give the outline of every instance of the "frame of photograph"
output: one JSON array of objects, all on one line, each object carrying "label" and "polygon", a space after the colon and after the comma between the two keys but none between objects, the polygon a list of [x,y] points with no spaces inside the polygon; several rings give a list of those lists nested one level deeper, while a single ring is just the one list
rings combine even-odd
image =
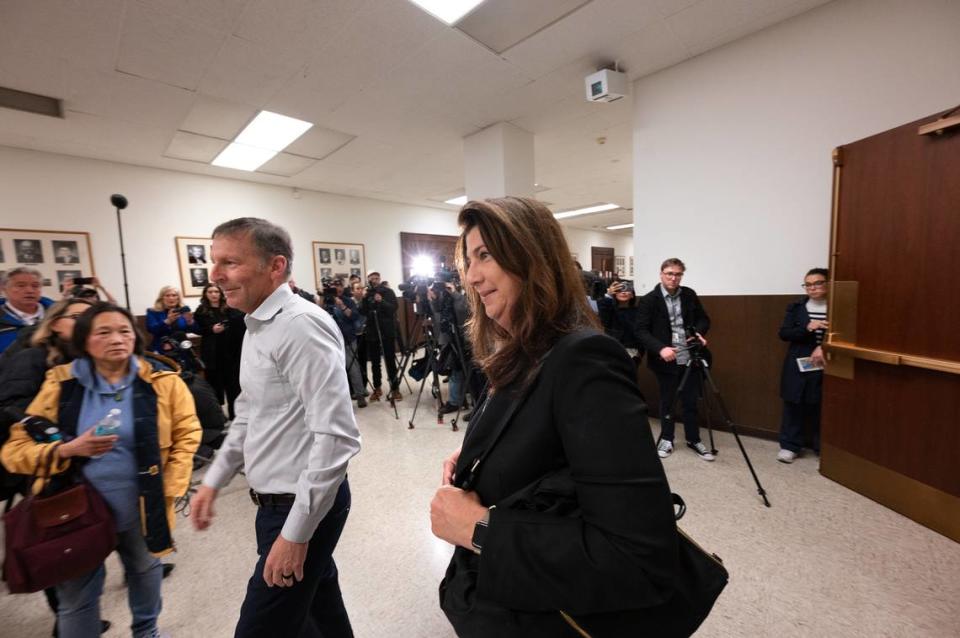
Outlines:
[{"label": "frame of photograph", "polygon": [[210,270],[212,266],[211,251],[212,239],[208,237],[198,237],[176,236],[175,240],[181,283],[181,293],[183,297],[200,297],[206,284],[210,279]]},{"label": "frame of photograph", "polygon": [[24,266],[35,268],[42,273],[43,295],[49,298],[58,299],[62,297],[60,283],[68,277],[96,277],[89,232],[0,228],[0,277],[13,268]]},{"label": "frame of photograph", "polygon": [[345,285],[352,274],[358,274],[365,282],[366,265],[364,243],[349,243],[313,241],[312,246],[315,280],[315,287],[318,291],[322,288],[321,281],[322,277],[343,278]]}]

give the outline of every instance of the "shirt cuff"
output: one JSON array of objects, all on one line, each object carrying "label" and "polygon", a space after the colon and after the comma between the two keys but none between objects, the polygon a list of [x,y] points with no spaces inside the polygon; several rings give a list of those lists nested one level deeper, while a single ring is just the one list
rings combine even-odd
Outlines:
[{"label": "shirt cuff", "polygon": [[235,473],[225,468],[219,467],[215,461],[208,469],[203,478],[202,485],[219,490],[227,486],[231,481]]},{"label": "shirt cuff", "polygon": [[315,531],[319,521],[313,520],[315,517],[297,511],[295,504],[288,514],[280,534],[284,537],[283,538],[291,542],[298,543],[305,543],[309,542]]}]

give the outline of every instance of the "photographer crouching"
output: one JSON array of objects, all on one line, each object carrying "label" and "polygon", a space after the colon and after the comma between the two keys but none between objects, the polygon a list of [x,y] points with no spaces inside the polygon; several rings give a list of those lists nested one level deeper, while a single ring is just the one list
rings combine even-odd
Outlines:
[{"label": "photographer crouching", "polygon": [[380,359],[384,357],[390,385],[390,399],[395,401],[402,400],[397,377],[397,370],[395,348],[397,329],[396,311],[398,306],[396,295],[381,279],[380,272],[372,270],[366,275],[368,283],[360,309],[367,321],[365,332],[366,356],[372,367],[373,392],[370,401],[379,401],[382,396],[382,375]]},{"label": "photographer crouching", "polygon": [[358,360],[357,335],[363,331],[365,320],[351,295],[345,292],[343,280],[339,278],[335,279],[323,278],[321,282],[321,306],[332,315],[342,334],[344,341],[346,362],[351,398],[357,401],[357,407],[362,408],[367,406],[365,385],[362,377],[360,365]]}]

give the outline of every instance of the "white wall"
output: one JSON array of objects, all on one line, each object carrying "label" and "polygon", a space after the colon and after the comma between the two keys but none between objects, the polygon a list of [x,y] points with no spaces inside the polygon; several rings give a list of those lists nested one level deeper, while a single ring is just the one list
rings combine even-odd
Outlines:
[{"label": "white wall", "polygon": [[634,83],[634,218],[638,289],[655,283],[662,258],[679,255],[688,265],[687,283],[703,294],[800,294],[799,282],[807,268],[828,265],[832,175],[831,150],[839,146],[956,106],[960,97],[960,3],[955,0],[838,0],[779,25]]},{"label": "white wall", "polygon": [[334,241],[365,244],[367,268],[377,268],[394,287],[401,279],[400,231],[457,235],[456,213],[443,210],[301,190],[298,200],[290,188],[0,147],[0,227],[90,232],[97,275],[122,305],[123,297],[120,251],[115,212],[108,199],[112,193],[123,193],[131,203],[122,216],[132,310],[140,315],[151,305],[162,285],[180,285],[174,236],[208,236],[218,223],[239,216],[264,217],[288,229],[294,242],[293,278],[308,289],[313,287],[312,241]]}]

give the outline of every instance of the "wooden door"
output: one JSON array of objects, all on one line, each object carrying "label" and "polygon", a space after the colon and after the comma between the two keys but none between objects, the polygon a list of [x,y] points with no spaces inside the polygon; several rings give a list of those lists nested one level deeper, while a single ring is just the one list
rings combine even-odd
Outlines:
[{"label": "wooden door", "polygon": [[591,270],[600,273],[610,273],[615,272],[615,263],[614,265],[615,253],[614,248],[591,246]]},{"label": "wooden door", "polygon": [[821,473],[960,542],[960,372],[960,279],[960,125],[934,136],[917,134],[920,127],[938,118],[932,116],[836,149],[835,154],[834,212],[831,253],[830,333],[826,347],[829,360],[824,384]]}]

